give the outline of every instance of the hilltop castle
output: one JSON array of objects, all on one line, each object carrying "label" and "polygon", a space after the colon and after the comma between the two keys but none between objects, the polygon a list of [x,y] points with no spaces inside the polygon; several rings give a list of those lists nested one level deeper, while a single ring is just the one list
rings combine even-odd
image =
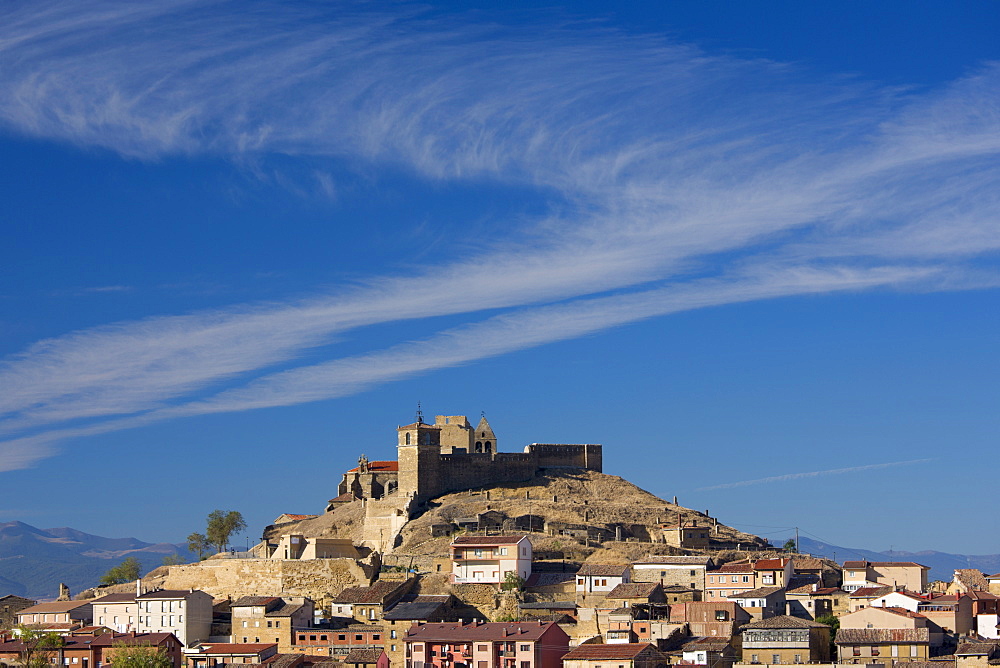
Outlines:
[{"label": "hilltop castle", "polygon": [[541,468],[579,468],[602,472],[602,446],[598,444],[530,444],[520,453],[498,453],[497,438],[484,416],[474,430],[466,416],[436,416],[434,424],[426,424],[419,409],[415,423],[397,427],[397,445],[398,459],[394,461],[370,461],[362,454],[358,466],[345,473],[338,489],[339,498],[331,500],[330,511],[340,502],[347,502],[356,498],[375,500],[392,498],[407,499],[417,504],[448,492],[470,489],[505,482],[521,482],[535,477]]}]

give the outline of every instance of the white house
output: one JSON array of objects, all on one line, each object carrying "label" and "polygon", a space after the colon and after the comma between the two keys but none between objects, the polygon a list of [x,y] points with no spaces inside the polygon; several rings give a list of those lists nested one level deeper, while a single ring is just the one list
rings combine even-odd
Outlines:
[{"label": "white house", "polygon": [[614,589],[617,585],[630,582],[630,569],[628,564],[583,564],[576,575],[576,591],[585,593],[596,592],[608,592]]},{"label": "white house", "polygon": [[137,632],[144,633],[150,632],[155,633],[164,632],[173,633],[183,645],[190,647],[197,642],[209,639],[211,626],[213,599],[211,595],[199,590],[158,590],[145,593],[136,597],[137,609]]},{"label": "white house", "polygon": [[99,626],[105,626],[119,633],[131,632],[136,630],[136,621],[138,614],[138,607],[135,594],[125,593],[115,593],[93,600],[93,624]]},{"label": "white house", "polygon": [[905,609],[913,612],[917,612],[917,607],[919,603],[927,603],[926,599],[912,593],[904,591],[894,591],[871,600],[868,605],[871,607],[896,607]]},{"label": "white house", "polygon": [[502,584],[509,573],[513,573],[525,580],[531,575],[532,555],[532,544],[526,535],[518,536],[460,536],[451,543],[452,571],[450,580],[454,583],[475,583]]}]

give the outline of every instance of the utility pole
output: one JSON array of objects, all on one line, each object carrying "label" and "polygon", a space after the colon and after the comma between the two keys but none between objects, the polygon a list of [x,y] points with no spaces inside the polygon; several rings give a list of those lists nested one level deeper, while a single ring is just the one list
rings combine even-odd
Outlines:
[{"label": "utility pole", "polygon": [[800,553],[799,542],[799,531],[798,527],[795,527],[795,537],[796,553]]}]

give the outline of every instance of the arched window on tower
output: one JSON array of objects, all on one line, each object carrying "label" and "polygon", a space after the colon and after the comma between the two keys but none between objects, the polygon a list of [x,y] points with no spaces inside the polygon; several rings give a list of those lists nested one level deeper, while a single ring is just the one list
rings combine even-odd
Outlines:
[{"label": "arched window on tower", "polygon": [[431,444],[431,435],[428,431],[423,434],[423,444],[427,445]]},{"label": "arched window on tower", "polygon": [[491,442],[485,440],[484,444],[485,452],[487,453],[491,452]]},{"label": "arched window on tower", "polygon": [[482,453],[483,451],[483,446],[481,441],[477,441],[475,444],[475,452],[478,453]]},{"label": "arched window on tower", "polygon": [[409,432],[405,432],[405,444],[408,445],[411,443],[411,436]]}]

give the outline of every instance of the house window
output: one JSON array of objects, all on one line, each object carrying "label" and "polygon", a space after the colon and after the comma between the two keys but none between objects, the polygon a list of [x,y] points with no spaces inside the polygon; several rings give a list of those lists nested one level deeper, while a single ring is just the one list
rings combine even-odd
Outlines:
[{"label": "house window", "polygon": [[733,575],[735,576],[731,576],[731,582],[735,583],[739,582],[739,576],[737,576]]},{"label": "house window", "polygon": [[346,634],[339,634],[338,636],[338,640],[341,641],[345,641],[346,639]]},{"label": "house window", "polygon": [[696,575],[696,571],[694,570],[690,570],[690,576],[693,577]]},{"label": "house window", "polygon": [[794,657],[794,661],[797,665],[802,663],[802,655],[800,654],[795,654]]},{"label": "house window", "polygon": [[525,652],[531,651],[531,649],[530,645],[523,644],[521,645],[520,646],[520,651]]},{"label": "house window", "polygon": [[871,646],[871,656],[879,656],[880,654],[880,648],[877,646]]},{"label": "house window", "polygon": [[396,639],[397,637],[396,633],[397,634],[396,630],[391,630],[390,633],[390,638],[392,639]]},{"label": "house window", "polygon": [[316,641],[316,635],[310,635],[309,638],[310,641]]},{"label": "house window", "polygon": [[855,646],[851,649],[853,649],[852,655],[855,656],[861,656],[861,651],[859,646]]},{"label": "house window", "polygon": [[916,645],[911,645],[910,648],[910,658],[914,658],[918,657],[918,646]]},{"label": "house window", "polygon": [[327,635],[320,635],[320,640],[323,641],[327,641],[328,637]]},{"label": "house window", "polygon": [[372,636],[372,640],[375,641],[381,640],[380,639],[380,634],[373,634]]},{"label": "house window", "polygon": [[355,639],[356,641],[360,641],[363,640],[363,635],[361,634],[355,634]]},{"label": "house window", "polygon": [[751,663],[759,663],[759,655],[755,654],[751,654]]},{"label": "house window", "polygon": [[579,586],[583,586],[585,584],[585,580],[583,579],[578,579],[577,581],[577,585]]},{"label": "house window", "polygon": [[745,576],[747,575],[743,576],[742,580],[744,583],[748,583],[749,581],[749,576]]},{"label": "house window", "polygon": [[521,668],[531,668],[531,662],[529,661],[521,661],[520,664]]},{"label": "house window", "polygon": [[270,621],[267,621],[267,628],[271,628],[272,626],[272,621],[268,620]]},{"label": "house window", "polygon": [[716,621],[729,621],[729,615],[728,611],[724,610],[715,610],[715,617]]},{"label": "house window", "polygon": [[298,637],[298,638],[300,641],[304,641],[305,640],[305,636],[304,634],[300,634]]},{"label": "house window", "polygon": [[478,645],[477,647],[477,651],[481,652],[485,652],[489,650],[487,645]]},{"label": "house window", "polygon": [[779,664],[781,663],[781,659],[780,655],[775,654],[773,655],[772,656],[772,664]]},{"label": "house window", "polygon": [[504,547],[500,547],[502,548],[497,548],[496,553],[497,551],[497,555],[502,556],[506,556],[508,553],[508,548]]}]

